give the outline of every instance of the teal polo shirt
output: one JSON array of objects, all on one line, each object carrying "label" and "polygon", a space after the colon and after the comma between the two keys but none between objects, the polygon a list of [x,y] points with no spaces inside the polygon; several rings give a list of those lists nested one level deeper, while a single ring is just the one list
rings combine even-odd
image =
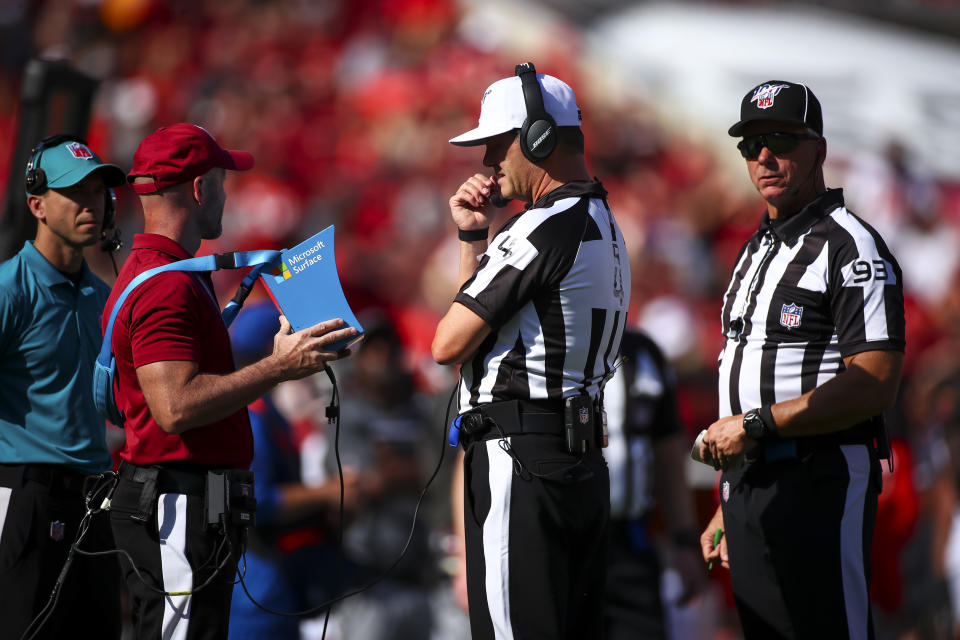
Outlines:
[{"label": "teal polo shirt", "polygon": [[95,409],[92,397],[92,372],[101,341],[99,320],[110,289],[83,264],[80,282],[77,286],[55,269],[29,241],[18,254],[0,265],[0,464],[42,463],[62,465],[84,473],[96,473],[107,469],[113,464],[105,442],[105,422]]}]

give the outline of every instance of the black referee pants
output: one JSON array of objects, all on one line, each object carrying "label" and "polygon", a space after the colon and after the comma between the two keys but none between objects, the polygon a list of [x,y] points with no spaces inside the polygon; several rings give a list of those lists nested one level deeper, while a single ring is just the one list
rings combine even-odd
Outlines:
[{"label": "black referee pants", "polygon": [[[238,558],[231,555],[231,544],[219,530],[207,528],[202,491],[186,493],[165,492],[162,482],[152,503],[152,512],[143,522],[133,517],[141,514],[143,484],[124,477],[121,468],[121,477],[113,499],[111,522],[117,546],[129,554],[140,575],[136,573],[127,558],[120,562],[130,596],[134,636],[138,640],[211,640],[227,638],[234,577]],[[191,592],[187,595],[165,595],[157,591]],[[239,541],[234,537],[232,546],[239,551]],[[211,577],[209,584],[201,587]]]},{"label": "black referee pants", "polygon": [[[85,513],[82,475],[59,467],[35,465],[0,465],[0,638],[20,638],[28,626],[48,603],[52,590],[78,532],[78,527]],[[40,629],[37,638],[119,638],[121,630],[121,582],[116,558],[112,556],[91,557],[75,554],[52,613]],[[102,512],[92,516],[89,529],[80,546],[84,551],[106,551],[114,548],[108,517]],[[34,475],[31,471],[46,472]]]},{"label": "black referee pants", "polygon": [[[568,454],[561,436],[527,434],[471,443],[466,450],[464,468],[465,478],[464,515],[469,609],[473,640],[577,640],[601,638],[605,564],[606,527],[609,514],[609,479],[606,464],[599,450],[590,450],[581,458]],[[503,449],[511,449],[519,464]]]},{"label": "black referee pants", "polygon": [[721,499],[730,563],[731,582],[738,613],[746,640],[829,638],[872,639],[874,635],[869,602],[870,550],[881,482],[879,463],[872,449],[862,445],[839,445],[815,451],[800,459],[751,464],[736,472],[724,473],[721,479]]}]

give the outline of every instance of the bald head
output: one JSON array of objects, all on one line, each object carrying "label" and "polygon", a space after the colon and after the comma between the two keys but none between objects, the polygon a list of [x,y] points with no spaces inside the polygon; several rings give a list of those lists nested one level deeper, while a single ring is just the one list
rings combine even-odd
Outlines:
[{"label": "bald head", "polygon": [[[225,196],[223,185],[226,172],[222,168],[214,167],[202,175],[182,183],[176,184],[155,192],[139,194],[144,214],[145,225],[144,232],[164,235],[176,241],[188,251],[194,254],[199,248],[201,240],[217,238],[222,234],[222,218]],[[133,179],[132,184],[153,183],[153,178],[148,176],[138,176]]]}]

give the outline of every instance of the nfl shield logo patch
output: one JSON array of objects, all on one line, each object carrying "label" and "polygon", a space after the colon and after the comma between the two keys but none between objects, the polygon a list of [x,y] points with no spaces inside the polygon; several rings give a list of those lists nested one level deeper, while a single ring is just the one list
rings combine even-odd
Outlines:
[{"label": "nfl shield logo patch", "polygon": [[775,98],[781,90],[790,86],[785,84],[764,84],[756,89],[751,99],[751,102],[756,102],[756,106],[761,109],[767,109],[774,105]]},{"label": "nfl shield logo patch", "polygon": [[729,481],[723,481],[721,489],[721,493],[723,501],[726,502],[729,500],[730,492],[730,485]]},{"label": "nfl shield logo patch", "polygon": [[800,327],[803,310],[803,306],[798,306],[794,303],[782,305],[780,320],[781,325],[789,329]]},{"label": "nfl shield logo patch", "polygon": [[59,541],[63,539],[65,534],[65,523],[58,521],[54,521],[50,523],[50,530],[49,534],[51,539],[55,541]]},{"label": "nfl shield logo patch", "polygon": [[585,407],[581,407],[579,410],[579,420],[582,425],[588,424],[590,420],[590,415],[589,410]]},{"label": "nfl shield logo patch", "polygon": [[82,159],[92,159],[93,155],[89,148],[82,144],[78,143],[69,143],[67,148],[75,158]]}]

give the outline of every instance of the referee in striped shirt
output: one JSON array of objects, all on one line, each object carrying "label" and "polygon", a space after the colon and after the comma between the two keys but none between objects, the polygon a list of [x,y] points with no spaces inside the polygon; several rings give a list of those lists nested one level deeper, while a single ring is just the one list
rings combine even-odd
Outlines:
[{"label": "referee in striped shirt", "polygon": [[729,135],[743,138],[738,145],[753,184],[768,206],[759,228],[741,249],[724,300],[721,322],[726,341],[719,362],[719,419],[708,428],[700,454],[725,470],[721,477],[721,504],[700,539],[706,561],[720,560],[728,569],[745,638],[874,638],[869,601],[870,553],[881,478],[878,448],[883,449],[882,412],[894,403],[900,379],[904,346],[904,310],[900,268],[878,233],[844,206],[842,189],[825,189],[822,166],[826,153],[820,104],[807,86],[774,79],[759,85],[743,96],[740,121],[730,127]]},{"label": "referee in striped shirt", "polygon": [[[609,477],[601,452],[603,441],[599,395],[605,380],[612,375],[629,301],[630,273],[623,239],[600,183],[590,179],[585,162],[579,110],[571,87],[554,77],[537,74],[531,63],[516,67],[516,75],[493,83],[484,94],[478,127],[451,140],[455,145],[487,147],[482,162],[494,175],[475,174],[464,182],[450,200],[451,214],[460,230],[460,292],[438,326],[432,348],[435,359],[442,364],[461,363],[460,415],[452,432],[463,447],[463,527],[465,531],[467,591],[473,640],[601,638],[606,530],[609,513]],[[531,203],[526,210],[509,219],[488,244],[487,229],[497,194]]]}]

